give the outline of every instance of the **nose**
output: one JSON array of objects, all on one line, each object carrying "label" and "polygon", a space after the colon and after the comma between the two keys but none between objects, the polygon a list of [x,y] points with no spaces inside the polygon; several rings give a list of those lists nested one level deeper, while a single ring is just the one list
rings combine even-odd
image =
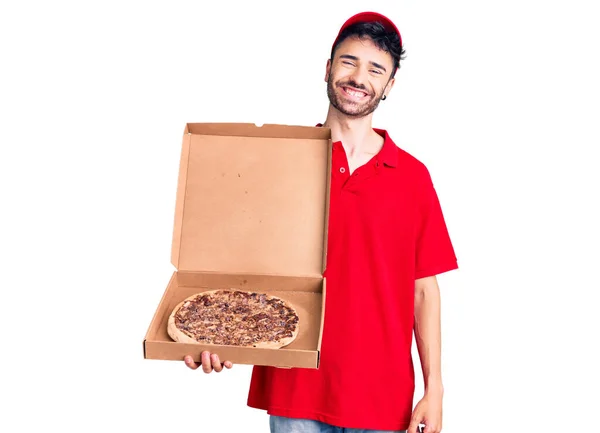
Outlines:
[{"label": "nose", "polygon": [[368,70],[366,68],[362,67],[359,67],[355,68],[351,76],[351,78],[355,81],[357,85],[366,87],[366,83],[368,74]]}]

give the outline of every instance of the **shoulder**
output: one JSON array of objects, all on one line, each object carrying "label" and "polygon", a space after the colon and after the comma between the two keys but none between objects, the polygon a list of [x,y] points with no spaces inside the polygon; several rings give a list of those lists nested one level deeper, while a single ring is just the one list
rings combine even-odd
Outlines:
[{"label": "shoulder", "polygon": [[419,157],[403,148],[395,142],[386,130],[379,130],[384,136],[385,140],[389,142],[390,147],[392,147],[397,156],[397,166],[399,172],[421,184],[429,184],[432,182],[430,172],[427,166]]},{"label": "shoulder", "polygon": [[398,154],[398,161],[400,165],[411,170],[412,173],[423,175],[428,175],[429,171],[426,165],[423,161],[413,154],[398,146],[396,146]]}]

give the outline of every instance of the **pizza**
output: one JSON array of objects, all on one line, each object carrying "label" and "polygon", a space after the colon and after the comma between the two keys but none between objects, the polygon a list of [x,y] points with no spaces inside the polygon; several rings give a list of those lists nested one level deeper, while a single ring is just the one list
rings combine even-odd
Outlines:
[{"label": "pizza", "polygon": [[204,291],[188,297],[179,303],[171,312],[168,322],[168,334],[176,342],[264,348],[279,348],[288,345],[297,337],[299,328],[299,316],[293,305],[278,297],[264,293],[234,289]]}]

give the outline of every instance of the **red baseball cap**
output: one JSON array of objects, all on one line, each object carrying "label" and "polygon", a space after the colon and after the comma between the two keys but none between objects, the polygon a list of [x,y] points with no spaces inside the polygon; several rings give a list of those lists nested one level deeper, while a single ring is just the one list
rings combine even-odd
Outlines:
[{"label": "red baseball cap", "polygon": [[400,40],[400,45],[402,45],[402,40],[401,35],[398,29],[394,23],[390,19],[383,15],[375,12],[361,12],[349,18],[342,26],[332,46],[332,51],[335,46],[342,32],[348,27],[353,24],[360,22],[372,22],[376,21],[381,23],[386,30],[395,32],[398,36]]}]

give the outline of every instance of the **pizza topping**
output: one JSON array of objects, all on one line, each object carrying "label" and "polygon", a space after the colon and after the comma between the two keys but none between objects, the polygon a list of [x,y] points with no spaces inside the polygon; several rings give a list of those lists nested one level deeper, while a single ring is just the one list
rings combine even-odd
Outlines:
[{"label": "pizza topping", "polygon": [[174,321],[176,327],[181,331],[198,342],[223,345],[254,346],[260,342],[272,342],[285,338],[292,337],[297,329],[298,317],[295,311],[280,299],[271,297],[264,293],[251,293],[233,290],[224,290],[215,293],[203,294],[198,295],[184,302],[175,314]]}]

